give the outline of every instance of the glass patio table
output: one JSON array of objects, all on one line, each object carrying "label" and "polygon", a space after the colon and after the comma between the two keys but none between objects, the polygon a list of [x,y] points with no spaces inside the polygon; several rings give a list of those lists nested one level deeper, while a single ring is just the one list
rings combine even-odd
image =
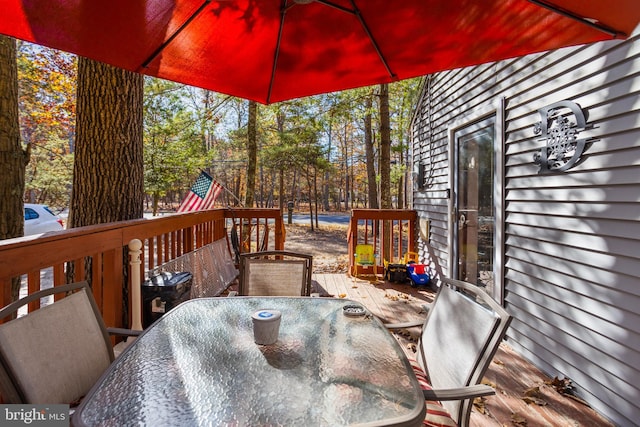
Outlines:
[{"label": "glass patio table", "polygon": [[[421,425],[425,412],[424,397],[407,359],[395,338],[387,332],[382,323],[359,305],[346,299],[294,297],[230,297],[194,299],[180,304],[161,318],[132,343],[116,360],[84,399],[73,415],[72,424],[79,426],[107,425],[112,426],[139,425],[281,426]],[[278,341],[271,345],[259,345],[254,342],[252,314],[260,309],[274,309],[282,312]]]}]

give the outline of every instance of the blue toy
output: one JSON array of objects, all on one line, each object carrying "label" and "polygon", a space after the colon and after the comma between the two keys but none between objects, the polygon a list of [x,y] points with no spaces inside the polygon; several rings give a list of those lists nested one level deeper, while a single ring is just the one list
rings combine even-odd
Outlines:
[{"label": "blue toy", "polygon": [[408,277],[411,281],[411,287],[422,286],[427,286],[430,281],[430,275],[426,272],[424,264],[409,263],[406,268]]}]

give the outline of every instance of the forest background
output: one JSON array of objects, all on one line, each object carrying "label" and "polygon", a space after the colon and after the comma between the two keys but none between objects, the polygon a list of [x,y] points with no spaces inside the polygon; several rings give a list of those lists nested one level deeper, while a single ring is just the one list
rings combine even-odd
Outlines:
[{"label": "forest background", "polygon": [[[295,100],[267,106],[201,89],[150,77],[144,77],[144,179],[145,211],[172,210],[176,208],[200,172],[204,170],[227,189],[217,202],[221,206],[242,206],[246,201],[247,173],[251,147],[247,144],[248,122],[254,118],[256,131],[255,186],[252,205],[256,207],[275,207],[292,200],[299,211],[344,211],[352,208],[380,206],[380,165],[381,139],[380,96],[386,85],[356,89]],[[17,54],[21,142],[30,149],[30,159],[25,172],[25,202],[49,204],[56,211],[69,206],[72,183],[76,117],[77,57],[67,53],[18,41]],[[391,200],[394,208],[407,208],[407,195],[410,190],[409,131],[412,109],[420,88],[421,79],[412,79],[388,85],[389,130],[391,143],[389,156]]]}]

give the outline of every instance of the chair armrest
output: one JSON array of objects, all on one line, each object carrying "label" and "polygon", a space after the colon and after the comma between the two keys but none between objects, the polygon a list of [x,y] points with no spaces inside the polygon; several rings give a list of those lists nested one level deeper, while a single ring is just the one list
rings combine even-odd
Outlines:
[{"label": "chair armrest", "polygon": [[107,327],[107,331],[110,335],[125,336],[139,336],[143,331],[121,328],[113,328],[109,327],[108,329]]},{"label": "chair armrest", "polygon": [[479,384],[471,386],[448,389],[444,389],[422,390],[426,400],[435,400],[440,401],[469,399],[477,397],[486,396],[495,394],[495,390],[490,386],[483,384]]},{"label": "chair armrest", "polygon": [[[383,325],[388,329],[403,329],[422,326],[424,322],[424,319],[421,319],[409,322],[398,323],[392,324],[394,323],[387,323]],[[431,308],[433,303],[429,303],[422,305],[422,311],[423,309],[427,314]]]},{"label": "chair armrest", "polygon": [[384,326],[388,329],[402,329],[416,327],[421,327],[424,323],[424,319],[419,319],[414,321],[401,323],[385,323]]}]

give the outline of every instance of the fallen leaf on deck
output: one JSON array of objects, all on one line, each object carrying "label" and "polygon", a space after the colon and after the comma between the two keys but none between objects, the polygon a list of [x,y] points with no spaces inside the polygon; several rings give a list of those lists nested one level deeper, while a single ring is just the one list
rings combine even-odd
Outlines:
[{"label": "fallen leaf on deck", "polygon": [[566,378],[561,379],[556,376],[551,380],[546,382],[547,384],[552,386],[556,391],[562,394],[573,394],[573,386],[570,379]]},{"label": "fallen leaf on deck", "polygon": [[354,285],[350,288],[355,289],[359,288],[358,287],[357,285]]},{"label": "fallen leaf on deck", "polygon": [[516,413],[513,413],[511,416],[511,422],[518,426],[526,426],[527,424],[527,420],[523,417],[520,415]]},{"label": "fallen leaf on deck", "polygon": [[337,296],[340,298],[346,298],[347,295],[343,293],[342,293]]},{"label": "fallen leaf on deck", "polygon": [[575,395],[575,390],[573,385],[570,379],[565,377],[561,379],[555,376],[554,379],[545,383],[553,387],[556,391],[564,396],[568,397],[586,406],[589,406],[587,402]]},{"label": "fallen leaf on deck", "polygon": [[399,299],[400,298],[396,295],[391,295],[387,293],[384,294],[385,298],[387,298],[393,301],[398,301]]},{"label": "fallen leaf on deck", "polygon": [[543,398],[545,396],[540,392],[540,388],[538,386],[534,386],[527,389],[523,392],[524,396],[522,399],[525,403],[530,404],[535,404],[539,406],[544,406],[548,404]]},{"label": "fallen leaf on deck", "polygon": [[494,359],[493,362],[494,363],[501,366],[504,366],[504,362],[500,360],[496,359]]},{"label": "fallen leaf on deck", "polygon": [[538,386],[534,386],[527,389],[523,392],[524,395],[530,397],[536,397],[541,396],[540,392],[540,388]]},{"label": "fallen leaf on deck", "polygon": [[548,404],[545,400],[535,397],[526,396],[521,399],[526,403],[529,404],[535,404],[539,406],[545,406]]},{"label": "fallen leaf on deck", "polygon": [[474,407],[476,411],[482,414],[486,414],[486,408],[485,401],[486,403],[486,398],[482,397],[478,397],[474,399],[473,404]]}]

